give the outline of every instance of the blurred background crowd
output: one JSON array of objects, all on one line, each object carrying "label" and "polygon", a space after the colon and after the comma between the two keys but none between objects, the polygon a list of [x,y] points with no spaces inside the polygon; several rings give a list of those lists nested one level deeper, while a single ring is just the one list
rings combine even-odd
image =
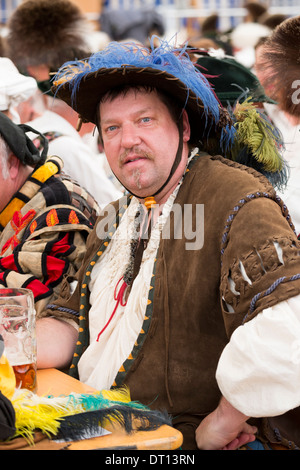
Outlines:
[{"label": "blurred background crowd", "polygon": [[[286,18],[299,15],[300,0],[256,0],[252,1],[242,0],[71,0],[71,2],[79,8],[87,20],[92,32],[90,36],[91,49],[95,50],[104,46],[106,41],[111,39],[115,40],[134,39],[145,42],[151,34],[155,33],[162,37],[182,43],[188,40],[194,43],[201,39],[216,40],[219,45],[226,45],[227,50],[251,47],[258,37],[266,34]],[[0,29],[2,38],[8,34],[9,20],[16,8],[27,0],[2,0],[0,4]],[[240,27],[246,23],[248,27]],[[202,44],[212,44],[208,42]]]}]

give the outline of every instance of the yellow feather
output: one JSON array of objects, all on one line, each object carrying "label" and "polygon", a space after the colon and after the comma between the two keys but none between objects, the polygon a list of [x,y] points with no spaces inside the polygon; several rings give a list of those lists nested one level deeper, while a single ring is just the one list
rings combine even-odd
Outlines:
[{"label": "yellow feather", "polygon": [[123,388],[108,390],[102,390],[102,394],[105,399],[113,401],[118,401],[127,403],[131,401],[130,392],[128,388],[127,387],[123,387]]},{"label": "yellow feather", "polygon": [[94,394],[89,395],[72,394],[67,396],[63,395],[58,397],[48,396],[39,396],[31,392],[24,389],[18,390],[17,388],[11,400],[15,411],[16,419],[16,435],[22,436],[30,442],[33,442],[33,436],[36,429],[38,429],[46,435],[50,437],[56,434],[60,425],[60,419],[66,416],[81,413],[98,406],[109,407],[115,402],[130,404],[130,393],[128,388],[124,387],[119,389],[109,390],[103,390]]}]

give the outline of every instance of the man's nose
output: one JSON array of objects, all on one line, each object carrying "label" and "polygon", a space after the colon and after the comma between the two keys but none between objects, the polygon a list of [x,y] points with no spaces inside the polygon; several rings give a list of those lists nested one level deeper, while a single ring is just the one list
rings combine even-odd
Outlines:
[{"label": "man's nose", "polygon": [[130,123],[128,124],[123,125],[122,130],[122,146],[125,148],[131,148],[140,143],[141,141],[138,131],[134,125]]}]

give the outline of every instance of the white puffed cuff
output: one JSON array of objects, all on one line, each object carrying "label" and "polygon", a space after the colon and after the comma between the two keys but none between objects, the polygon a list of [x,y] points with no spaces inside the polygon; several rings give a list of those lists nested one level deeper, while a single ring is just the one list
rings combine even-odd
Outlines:
[{"label": "white puffed cuff", "polygon": [[269,308],[265,309],[252,320],[237,328],[221,355],[217,369],[216,378],[220,389],[223,395],[236,409],[250,417],[263,417],[280,415],[300,405],[300,294]]}]

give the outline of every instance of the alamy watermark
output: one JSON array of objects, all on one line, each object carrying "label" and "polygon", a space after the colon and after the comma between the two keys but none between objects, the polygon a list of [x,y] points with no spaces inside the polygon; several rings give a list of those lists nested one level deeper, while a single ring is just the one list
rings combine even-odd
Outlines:
[{"label": "alamy watermark", "polygon": [[[194,250],[199,250],[203,247],[204,241],[204,204],[185,204],[182,206],[174,202],[166,221],[161,229],[161,238],[165,240],[173,239],[185,241],[185,249],[189,251]],[[158,206],[154,206],[146,216],[146,212],[140,214],[136,219],[134,224],[128,224],[128,230],[122,230],[121,236],[125,241],[129,241],[134,238],[148,239],[150,231],[148,222],[153,220],[153,224],[157,223],[157,210]],[[120,207],[116,209],[114,205],[110,204],[106,207],[101,222],[97,225],[96,232],[98,237],[104,240],[108,237],[112,237],[112,221],[115,222],[120,212],[122,213],[122,203],[120,200]]]},{"label": "alamy watermark", "polygon": [[292,84],[292,88],[295,89],[296,89],[292,94],[292,95],[291,99],[293,104],[300,104],[300,80],[294,80]]}]

